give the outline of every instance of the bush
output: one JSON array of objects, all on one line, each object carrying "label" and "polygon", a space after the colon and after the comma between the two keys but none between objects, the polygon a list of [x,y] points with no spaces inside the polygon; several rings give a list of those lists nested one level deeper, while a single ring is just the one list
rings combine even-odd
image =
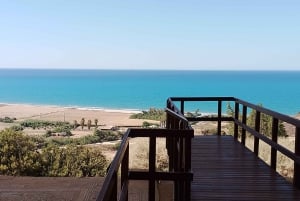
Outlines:
[{"label": "bush", "polygon": [[13,123],[16,119],[17,118],[4,117],[5,118],[0,118],[0,122],[7,123]]},{"label": "bush", "polygon": [[28,137],[23,135],[21,132],[15,131],[11,129],[7,129],[0,132],[0,174],[7,175],[12,175],[23,176],[27,175],[36,176],[40,174],[41,168],[40,170],[39,154],[37,150],[36,144]]},{"label": "bush", "polygon": [[83,177],[90,176],[88,177],[97,176],[104,176],[106,172],[107,162],[105,158],[100,151],[95,149],[79,146],[70,145],[65,148],[60,148],[54,145],[51,145],[42,150],[41,158],[42,164],[44,171],[44,176],[70,176]]},{"label": "bush", "polygon": [[60,148],[59,146],[52,144],[45,146],[40,152],[38,149],[38,142],[41,142],[42,138],[31,138],[22,134],[22,133],[11,129],[0,131],[0,174],[18,176],[81,176],[104,176],[106,170],[107,162],[105,158],[99,150],[80,146],[70,145],[64,148]]},{"label": "bush", "polygon": [[121,139],[122,135],[120,132],[114,131],[104,131],[96,129],[94,131],[94,135],[99,137],[99,141],[101,142],[108,141],[113,141]]},{"label": "bush", "polygon": [[18,125],[13,125],[15,126],[11,126],[10,129],[16,131],[23,131],[24,129],[22,126]]},{"label": "bush", "polygon": [[148,128],[152,126],[158,127],[159,125],[158,124],[150,123],[146,121],[144,121],[142,125],[143,128]]},{"label": "bush", "polygon": [[[263,113],[261,113],[260,122],[260,133],[261,133],[266,136],[271,137],[272,135],[272,117]],[[247,119],[247,125],[252,128],[254,129],[255,127],[255,118],[256,112],[255,110],[251,110],[250,114],[246,117]],[[279,121],[278,130],[278,136],[282,136],[286,137],[287,135],[287,133],[284,125],[282,121]],[[227,105],[227,112],[228,116],[230,116],[234,117],[234,111],[229,102]],[[229,131],[229,133],[233,134],[234,132],[234,125],[233,123],[229,123],[228,127]],[[240,122],[242,118],[242,114],[239,114]],[[241,133],[241,129],[239,129],[239,136]],[[257,105],[261,107],[262,107],[262,104]]]},{"label": "bush", "polygon": [[34,129],[38,128],[57,127],[67,127],[71,128],[71,126],[69,122],[53,121],[34,120],[26,120],[22,122],[21,123],[20,125],[24,127],[30,127]]},{"label": "bush", "polygon": [[60,133],[64,136],[70,136],[72,135],[70,126],[68,125],[65,125],[57,127],[53,130],[53,133]]},{"label": "bush", "polygon": [[135,119],[145,119],[161,121],[165,121],[166,119],[166,114],[164,110],[162,109],[150,108],[149,111],[142,111],[142,113],[139,113],[131,115],[130,118]]},{"label": "bush", "polygon": [[99,136],[91,135],[87,135],[89,136],[85,136],[78,138],[52,138],[48,140],[48,144],[52,144],[60,146],[63,146],[71,144],[80,145],[92,144],[102,142]]}]

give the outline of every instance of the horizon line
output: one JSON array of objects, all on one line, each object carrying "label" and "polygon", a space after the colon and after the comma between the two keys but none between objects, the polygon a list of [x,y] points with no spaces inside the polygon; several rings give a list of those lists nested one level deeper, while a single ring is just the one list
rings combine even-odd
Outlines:
[{"label": "horizon line", "polygon": [[46,68],[24,67],[26,68],[20,67],[10,67],[12,68],[6,67],[0,67],[0,70],[98,70],[123,71],[121,70],[126,71],[263,71],[279,71],[277,72],[284,71],[300,71],[300,69],[190,69],[192,68],[188,69],[168,68],[145,68],[141,69],[135,68],[60,68],[52,67],[54,68],[48,67],[50,68]]}]

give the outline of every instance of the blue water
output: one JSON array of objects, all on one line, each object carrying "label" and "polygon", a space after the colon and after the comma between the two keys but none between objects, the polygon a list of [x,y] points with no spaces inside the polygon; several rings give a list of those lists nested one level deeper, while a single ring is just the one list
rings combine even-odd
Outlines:
[{"label": "blue water", "polygon": [[[13,70],[7,69],[0,69],[0,103],[22,103],[65,106],[88,107],[95,107],[111,109],[134,109],[141,110],[153,107],[164,108],[167,98],[171,96],[233,96],[256,104],[261,103],[268,108],[283,113],[292,115],[300,112],[300,71],[216,71],[174,71],[122,70],[24,70],[17,69]],[[215,112],[212,104],[199,104],[190,109],[198,108],[203,112]]]}]

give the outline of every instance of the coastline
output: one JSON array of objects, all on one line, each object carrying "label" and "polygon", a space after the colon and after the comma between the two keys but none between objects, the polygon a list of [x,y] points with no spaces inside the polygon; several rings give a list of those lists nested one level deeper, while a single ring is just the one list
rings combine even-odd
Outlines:
[{"label": "coastline", "polygon": [[26,103],[10,103],[0,102],[0,107],[7,106],[31,106],[55,108],[74,109],[80,110],[99,111],[113,112],[122,113],[130,113],[128,114],[140,113],[144,110],[142,109],[134,109],[110,108],[99,107],[91,106],[86,106],[72,105],[68,106],[60,105],[42,104]]},{"label": "coastline", "polygon": [[0,103],[0,117],[4,118],[5,117],[16,118],[19,122],[28,119],[36,119],[54,121],[66,121],[72,123],[76,120],[78,123],[83,117],[86,121],[89,120],[93,120],[98,119],[99,123],[100,124],[107,127],[120,126],[141,126],[144,120],[140,119],[130,119],[130,116],[135,113],[142,112],[135,110],[126,110],[110,109],[91,107],[67,107],[51,105],[42,105],[26,104],[4,103]]}]

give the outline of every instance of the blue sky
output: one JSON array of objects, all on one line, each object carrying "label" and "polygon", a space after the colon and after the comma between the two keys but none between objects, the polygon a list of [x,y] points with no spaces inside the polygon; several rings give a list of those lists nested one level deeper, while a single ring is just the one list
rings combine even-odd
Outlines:
[{"label": "blue sky", "polygon": [[211,70],[300,70],[300,0],[295,0],[152,0],[128,0],[114,1],[88,0],[84,1],[70,0],[16,0],[6,1],[2,0],[0,8],[0,68],[88,68],[111,69],[188,69]]}]

